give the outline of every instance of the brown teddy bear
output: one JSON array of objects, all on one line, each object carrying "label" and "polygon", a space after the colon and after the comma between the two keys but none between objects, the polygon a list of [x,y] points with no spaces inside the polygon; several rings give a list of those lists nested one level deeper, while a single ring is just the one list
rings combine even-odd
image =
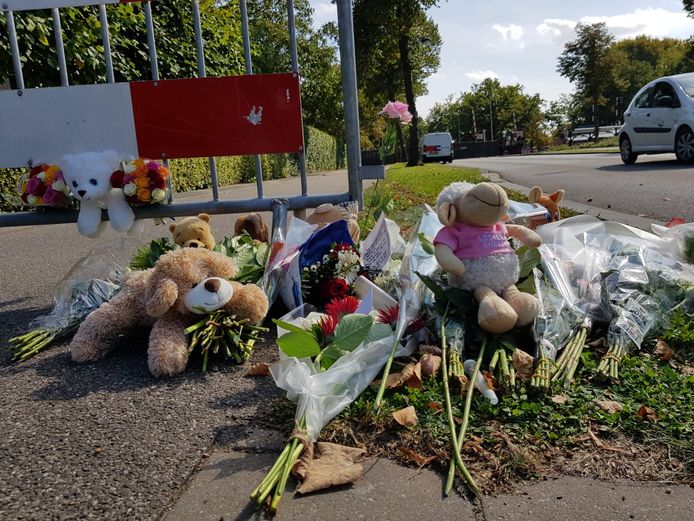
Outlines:
[{"label": "brown teddy bear", "polygon": [[260,214],[254,212],[240,217],[235,221],[235,236],[241,235],[245,231],[249,234],[252,239],[261,242],[268,242],[269,237],[268,233],[268,229]]},{"label": "brown teddy bear", "polygon": [[340,220],[347,221],[350,236],[355,244],[359,241],[360,235],[360,228],[357,220],[358,216],[358,205],[354,202],[350,202],[345,205],[334,205],[330,203],[326,203],[321,205],[316,208],[307,216],[306,221],[311,224],[323,226]]},{"label": "brown teddy bear", "polygon": [[507,216],[509,204],[506,192],[494,183],[484,182],[474,185],[464,182],[454,182],[442,190],[437,199],[437,215],[444,226],[434,238],[435,256],[439,264],[448,274],[449,285],[472,291],[479,304],[478,323],[483,329],[492,333],[503,333],[517,326],[527,325],[534,319],[539,305],[535,296],[519,291],[515,285],[519,275],[519,266],[517,255],[508,242],[509,235],[529,247],[539,247],[542,238],[534,232],[522,226],[502,223]]},{"label": "brown teddy bear", "polygon": [[182,247],[205,248],[209,250],[213,249],[216,243],[210,224],[210,216],[205,213],[201,213],[196,216],[186,217],[178,223],[173,223],[169,225],[169,230],[173,235],[174,243]]},{"label": "brown teddy bear", "polygon": [[80,326],[70,345],[72,359],[77,362],[89,362],[99,360],[108,354],[117,339],[132,332],[139,326],[152,326],[148,349],[148,363],[150,371],[155,377],[176,375],[185,369],[188,359],[188,341],[183,330],[199,320],[199,315],[223,308],[241,318],[247,318],[255,324],[267,314],[268,302],[266,295],[259,287],[229,281],[238,271],[234,260],[222,254],[204,249],[185,248],[162,255],[155,267],[146,271],[130,273],[124,281],[121,292],[87,316]]}]

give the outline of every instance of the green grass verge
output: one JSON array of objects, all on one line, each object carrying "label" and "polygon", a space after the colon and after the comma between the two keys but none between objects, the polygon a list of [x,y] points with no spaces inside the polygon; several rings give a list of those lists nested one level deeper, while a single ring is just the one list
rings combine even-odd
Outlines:
[{"label": "green grass verge", "polygon": [[547,152],[567,151],[588,150],[596,148],[615,147],[618,149],[619,145],[619,139],[618,135],[613,137],[599,139],[595,141],[589,141],[579,142],[572,145],[565,144],[549,146]]}]

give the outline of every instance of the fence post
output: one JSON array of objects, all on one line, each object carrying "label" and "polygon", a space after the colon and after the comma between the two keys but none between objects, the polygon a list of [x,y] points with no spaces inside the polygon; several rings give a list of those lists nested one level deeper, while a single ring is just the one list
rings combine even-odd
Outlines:
[{"label": "fence post", "polygon": [[357,84],[352,13],[350,0],[337,0],[339,35],[339,42],[343,97],[344,104],[348,166],[348,178],[350,199],[358,202],[359,208],[363,210],[363,198],[361,181],[359,177],[359,169],[361,165]]}]

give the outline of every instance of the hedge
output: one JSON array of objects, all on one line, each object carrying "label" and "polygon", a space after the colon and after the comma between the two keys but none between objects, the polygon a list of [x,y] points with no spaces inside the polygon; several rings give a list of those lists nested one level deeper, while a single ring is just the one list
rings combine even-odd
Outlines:
[{"label": "hedge", "polygon": [[[345,144],[338,144],[335,138],[315,128],[306,127],[305,135],[307,172],[312,173],[345,168]],[[211,183],[207,158],[170,160],[174,188],[178,193],[211,187]],[[254,156],[216,157],[218,181],[220,186],[254,182],[256,177]],[[261,163],[264,179],[276,179],[299,175],[298,154],[271,154],[261,156]],[[0,169],[0,211],[10,212],[26,209],[20,206],[21,201],[17,194],[18,177],[26,172],[21,169]]]}]

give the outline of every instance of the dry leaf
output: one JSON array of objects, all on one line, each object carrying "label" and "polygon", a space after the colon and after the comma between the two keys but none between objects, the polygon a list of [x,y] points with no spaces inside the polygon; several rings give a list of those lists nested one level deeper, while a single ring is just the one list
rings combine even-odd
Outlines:
[{"label": "dry leaf", "polygon": [[431,402],[426,406],[429,408],[436,411],[441,411],[443,410],[443,406],[440,403],[436,402]]},{"label": "dry leaf", "polygon": [[694,375],[694,367],[692,366],[684,366],[681,371],[683,375],[690,376]]},{"label": "dry leaf", "polygon": [[658,357],[660,361],[667,361],[671,359],[675,356],[675,352],[673,350],[666,342],[661,339],[659,339],[656,344],[656,347],[654,352]]},{"label": "dry leaf", "polygon": [[500,388],[496,379],[492,374],[487,371],[482,371],[482,375],[484,378],[488,387],[493,390],[497,390]]},{"label": "dry leaf", "polygon": [[418,421],[414,406],[410,406],[405,408],[398,411],[393,412],[392,415],[397,423],[403,426],[412,426],[417,425]]},{"label": "dry leaf", "polygon": [[424,344],[420,344],[419,348],[418,349],[420,353],[427,354],[432,354],[437,356],[441,356],[442,352],[441,348],[437,346]]},{"label": "dry leaf", "polygon": [[315,444],[310,442],[304,445],[304,449],[300,457],[297,461],[292,469],[292,474],[297,478],[301,480],[305,479],[306,474],[311,463],[314,457],[314,452]]},{"label": "dry leaf", "polygon": [[651,408],[644,405],[641,406],[636,413],[637,418],[648,421],[653,422],[657,422],[657,416],[655,410]]},{"label": "dry leaf", "polygon": [[622,403],[610,400],[601,400],[597,399],[592,402],[596,405],[601,409],[609,414],[612,414],[620,411],[624,408]]},{"label": "dry leaf", "polygon": [[270,364],[265,362],[261,362],[252,365],[245,374],[245,376],[270,376]]},{"label": "dry leaf", "polygon": [[411,388],[422,388],[421,377],[421,364],[409,363],[398,373],[392,373],[387,376],[386,385],[389,389],[400,387],[404,384]]},{"label": "dry leaf", "polygon": [[601,448],[603,447],[603,443],[602,442],[589,427],[587,431],[587,432],[589,436],[593,442],[597,447]]},{"label": "dry leaf", "polygon": [[426,457],[418,453],[413,450],[406,447],[399,447],[399,452],[409,459],[415,463],[420,467],[428,464],[435,460],[436,460],[437,456],[432,456]]},{"label": "dry leaf", "polygon": [[512,364],[516,372],[517,377],[524,380],[531,379],[533,372],[533,364],[534,360],[532,356],[525,352],[519,349],[515,349],[512,355]]},{"label": "dry leaf", "polygon": [[426,377],[436,375],[441,365],[442,360],[440,356],[435,355],[426,353],[420,358],[421,372],[422,376]]},{"label": "dry leaf", "polygon": [[297,488],[297,492],[304,494],[334,486],[352,483],[359,479],[363,474],[363,468],[361,462],[365,453],[365,449],[354,448],[326,442],[317,442],[318,457],[311,460],[308,466],[303,483]]},{"label": "dry leaf", "polygon": [[104,448],[100,447],[95,447],[94,450],[94,454],[97,455],[101,454],[104,450]]},{"label": "dry leaf", "polygon": [[565,396],[561,395],[554,395],[550,398],[553,403],[562,405],[566,403],[567,403],[568,399]]}]

